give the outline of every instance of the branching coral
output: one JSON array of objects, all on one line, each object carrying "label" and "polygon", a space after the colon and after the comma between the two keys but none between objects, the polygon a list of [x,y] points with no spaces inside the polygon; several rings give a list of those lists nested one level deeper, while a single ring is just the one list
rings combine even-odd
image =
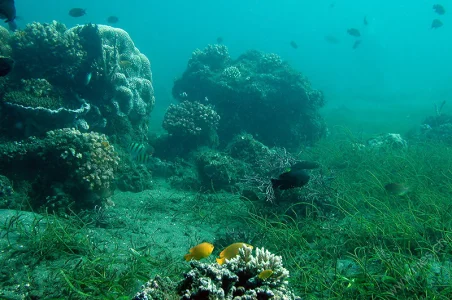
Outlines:
[{"label": "branching coral", "polygon": [[13,53],[13,57],[17,63],[16,67],[20,69],[23,73],[35,78],[45,78],[51,81],[61,82],[62,80],[68,82],[76,73],[86,56],[86,53],[81,45],[79,36],[72,32],[67,32],[64,24],[55,21],[43,24],[36,22],[30,23],[22,30],[16,31],[12,37],[11,42]]},{"label": "branching coral", "polygon": [[[229,260],[225,264],[221,265],[214,263],[201,263],[198,261],[191,261],[192,270],[185,274],[183,279],[178,285],[176,289],[172,283],[158,278],[150,281],[143,287],[143,291],[137,294],[134,299],[136,300],[149,299],[161,299],[161,291],[164,290],[169,294],[179,294],[182,299],[232,299],[237,300],[270,299],[300,299],[290,290],[287,279],[290,273],[283,267],[281,257],[277,256],[262,248],[257,250],[254,256],[252,252],[252,248],[245,246],[239,250],[239,255]],[[261,276],[262,270],[272,274],[265,278]]]},{"label": "branching coral", "polygon": [[171,104],[165,115],[163,123],[163,128],[171,134],[184,137],[189,136],[196,136],[209,134],[211,131],[215,131],[219,123],[220,118],[218,114],[214,111],[212,107],[204,105],[198,102],[191,102],[185,101],[178,105]]}]

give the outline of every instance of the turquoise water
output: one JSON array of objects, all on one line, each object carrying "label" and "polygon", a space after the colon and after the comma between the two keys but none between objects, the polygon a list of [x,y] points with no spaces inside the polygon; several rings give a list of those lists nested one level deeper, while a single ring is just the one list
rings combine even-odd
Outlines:
[{"label": "turquoise water", "polygon": [[[0,67],[16,62],[0,79],[0,299],[132,299],[202,299],[207,299],[199,287],[209,281],[210,300],[261,293],[252,299],[450,299],[452,295],[452,215],[450,200],[452,185],[452,118],[451,113],[452,19],[447,2],[445,15],[435,14],[432,1],[338,1],[265,0],[198,1],[16,0],[18,31],[12,33],[0,27]],[[87,14],[76,18],[68,14],[73,7],[85,9]],[[432,20],[440,19],[444,26],[432,30]],[[120,18],[117,24],[106,24],[109,15]],[[359,29],[361,37],[353,37],[346,30]],[[54,37],[42,39],[49,31]]]},{"label": "turquoise water", "polygon": [[[32,21],[47,22],[58,19],[69,27],[90,22],[104,24],[107,16],[116,15],[120,20],[117,26],[123,28],[130,34],[136,45],[151,61],[157,100],[156,113],[163,110],[171,100],[169,96],[174,78],[180,76],[192,51],[197,48],[202,49],[221,35],[233,58],[250,49],[276,53],[289,62],[309,78],[314,86],[324,92],[329,105],[356,105],[373,107],[374,103],[384,105],[397,104],[406,105],[406,110],[424,109],[451,96],[452,90],[450,83],[450,72],[452,65],[452,44],[450,40],[452,17],[447,13],[440,17],[445,26],[436,30],[430,29],[432,20],[438,16],[432,10],[433,1],[349,1],[299,1],[295,0],[273,1],[253,1],[249,0],[215,1],[202,0],[198,1],[65,1],[51,0],[35,1],[17,0],[18,15],[24,19],[18,23]],[[350,27],[360,28],[362,35],[362,44],[354,51],[352,47],[354,39],[345,32]],[[71,7],[87,8],[87,15],[76,19],[67,16]],[[325,35],[333,35],[341,42],[335,46],[325,42]],[[292,39],[300,46],[295,51],[289,44]],[[363,25],[364,16],[368,21],[368,26]]]}]

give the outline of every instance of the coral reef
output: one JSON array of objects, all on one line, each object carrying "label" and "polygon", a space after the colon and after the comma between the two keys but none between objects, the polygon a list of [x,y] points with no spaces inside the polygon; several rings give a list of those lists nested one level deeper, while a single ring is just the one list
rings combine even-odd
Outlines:
[{"label": "coral reef", "polygon": [[402,138],[400,134],[390,133],[385,133],[387,134],[382,134],[374,138],[370,139],[367,141],[367,145],[371,148],[376,149],[384,149],[388,150],[399,149],[403,149],[407,147],[407,142]]},{"label": "coral reef", "polygon": [[173,89],[173,96],[179,100],[192,102],[204,99],[216,107],[214,108],[222,118],[218,132],[222,140],[229,141],[234,135],[244,131],[258,136],[259,140],[268,145],[296,148],[302,144],[314,142],[326,133],[326,127],[317,110],[324,105],[325,101],[322,93],[312,88],[308,80],[284,62],[275,54],[267,54],[254,51],[250,51],[242,55],[236,60],[231,59],[225,46],[221,45],[210,45],[202,51],[198,50],[194,52],[182,77],[176,80]]},{"label": "coral reef", "polygon": [[[137,293],[133,299],[137,300],[152,299],[164,299],[161,295],[180,295],[180,299],[233,299],[237,300],[268,299],[300,299],[291,291],[287,280],[289,273],[282,265],[282,258],[273,254],[262,248],[257,248],[254,255],[250,247],[245,246],[239,250],[239,255],[229,260],[225,264],[221,265],[214,263],[202,263],[198,261],[191,261],[190,265],[193,269],[184,275],[184,279],[176,286],[170,280],[157,277],[144,285],[141,292]],[[264,279],[261,274],[265,271],[270,275]]]},{"label": "coral reef", "polygon": [[248,166],[240,160],[237,160],[217,151],[209,150],[202,150],[196,153],[195,158],[199,176],[203,184],[206,188],[223,189],[231,190],[246,173]]},{"label": "coral reef", "polygon": [[164,117],[163,127],[170,134],[184,138],[192,136],[204,136],[208,137],[213,134],[217,134],[215,132],[218,126],[220,118],[213,108],[202,104],[198,102],[193,102],[185,101],[177,105],[171,104],[168,109]]},{"label": "coral reef", "polygon": [[[103,25],[86,24],[67,29],[62,23],[54,21],[46,24],[34,22],[15,32],[10,40],[12,55],[16,62],[14,76],[9,84],[3,101],[7,103],[4,115],[17,113],[18,117],[27,125],[34,123],[39,126],[23,126],[22,136],[42,135],[48,130],[75,126],[81,130],[95,130],[106,134],[114,141],[143,140],[147,138],[148,120],[155,101],[149,60],[136,48],[129,35],[124,30]],[[77,115],[69,121],[63,118],[54,119],[51,127],[39,125],[46,121],[45,114],[35,114],[30,123],[27,119],[36,107],[53,111],[46,114],[58,115],[57,110],[77,110],[85,103],[89,109],[83,109],[83,116]],[[16,124],[2,122],[13,128]]]},{"label": "coral reef", "polygon": [[452,115],[442,114],[440,112],[436,114],[438,115],[428,117],[421,126],[420,131],[420,137],[427,139],[445,142],[448,144],[452,144]]},{"label": "coral reef", "polygon": [[11,46],[9,45],[10,35],[7,29],[1,26],[0,27],[0,56],[11,56]]},{"label": "coral reef", "polygon": [[13,57],[16,61],[16,67],[22,75],[24,77],[43,78],[47,79],[51,82],[65,83],[70,82],[77,72],[86,57],[86,52],[81,45],[79,36],[72,32],[68,31],[65,25],[55,21],[49,23],[43,23],[34,22],[26,25],[25,29],[16,31],[11,38],[11,44],[13,51]]},{"label": "coral reef", "polygon": [[79,209],[84,208],[90,208],[102,204],[102,200],[110,195],[114,188],[115,173],[119,160],[118,156],[105,135],[96,133],[82,133],[75,129],[66,128],[47,132],[46,137],[41,139],[31,137],[20,142],[13,142],[0,145],[0,172],[16,183],[30,181],[32,189],[29,195],[32,207],[45,207],[65,210],[70,203],[75,202],[75,207]]}]

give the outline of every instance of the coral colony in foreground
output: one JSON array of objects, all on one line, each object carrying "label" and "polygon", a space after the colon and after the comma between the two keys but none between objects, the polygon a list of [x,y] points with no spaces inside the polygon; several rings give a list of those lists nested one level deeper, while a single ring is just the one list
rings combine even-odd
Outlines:
[{"label": "coral colony in foreground", "polygon": [[289,288],[287,279],[289,275],[288,270],[283,267],[281,257],[273,254],[263,248],[257,248],[254,254],[252,247],[245,246],[239,249],[239,254],[225,263],[221,265],[217,263],[202,263],[193,259],[190,263],[192,269],[184,275],[184,279],[177,284],[173,283],[166,278],[157,277],[144,285],[142,291],[135,296],[134,300],[167,299],[168,295],[182,299],[258,299],[298,299]]}]

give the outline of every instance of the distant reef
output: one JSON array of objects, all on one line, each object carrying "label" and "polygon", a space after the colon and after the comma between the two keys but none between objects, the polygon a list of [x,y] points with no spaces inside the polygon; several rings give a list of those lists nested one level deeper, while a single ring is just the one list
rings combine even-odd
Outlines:
[{"label": "distant reef", "polygon": [[[176,80],[172,92],[174,97],[182,102],[182,106],[187,101],[211,106],[214,111],[206,115],[207,119],[211,119],[214,113],[219,115],[221,119],[216,125],[221,142],[226,143],[232,139],[234,135],[243,132],[249,133],[268,146],[277,146],[295,149],[303,145],[311,144],[326,134],[326,126],[318,111],[325,103],[324,95],[320,91],[313,88],[307,78],[297,71],[275,54],[264,53],[252,50],[245,53],[234,60],[230,56],[225,45],[209,45],[203,50],[195,50],[187,65],[187,69],[180,78]],[[189,121],[187,125],[179,124],[179,126],[192,126]],[[178,132],[188,132],[186,129]]]},{"label": "distant reef", "polygon": [[144,141],[147,137],[149,117],[155,102],[150,63],[146,56],[140,53],[126,31],[108,26],[89,24],[67,29],[64,24],[54,21],[50,23],[33,22],[10,36],[0,31],[0,55],[11,56],[15,62],[14,70],[9,76],[0,78],[1,120],[1,134],[12,139],[19,139],[30,136],[43,136],[47,131],[64,128],[75,128],[83,132],[95,131],[106,134],[113,143],[121,141],[124,145],[132,141]]}]

